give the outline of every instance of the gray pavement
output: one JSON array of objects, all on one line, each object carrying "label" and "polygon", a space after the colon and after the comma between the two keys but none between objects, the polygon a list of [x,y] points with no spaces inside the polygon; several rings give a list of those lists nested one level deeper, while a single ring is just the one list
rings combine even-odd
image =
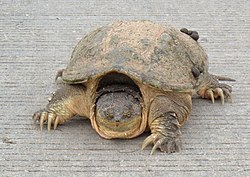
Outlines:
[{"label": "gray pavement", "polygon": [[[231,0],[204,0],[199,2],[194,0],[182,1],[157,0],[153,1],[117,0],[111,1],[105,0],[63,1],[55,0],[51,1],[9,0],[1,0],[0,5],[0,123],[0,176],[142,176],[245,176],[250,176],[250,86],[250,42],[250,0],[235,1]],[[85,35],[88,31],[116,20],[124,20],[127,19],[147,19],[162,23],[168,23],[179,28],[186,27],[198,31],[201,37],[199,41],[204,47],[209,55],[210,71],[217,74],[225,75],[235,78],[236,82],[230,83],[233,87],[233,103],[226,103],[224,107],[217,102],[213,104],[206,100],[197,99],[193,100],[193,110],[189,121],[183,128],[183,149],[180,153],[168,154],[158,152],[150,156],[150,148],[141,151],[140,146],[147,134],[131,140],[106,140],[101,138],[92,130],[88,121],[77,118],[60,127],[55,131],[41,131],[33,125],[31,118],[33,112],[45,106],[49,95],[56,87],[53,80],[57,70],[65,67],[68,62],[73,48],[81,37]]]}]

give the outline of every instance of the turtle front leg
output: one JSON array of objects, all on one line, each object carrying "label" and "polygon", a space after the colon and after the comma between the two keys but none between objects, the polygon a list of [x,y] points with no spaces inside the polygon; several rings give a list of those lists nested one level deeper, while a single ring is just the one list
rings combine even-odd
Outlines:
[{"label": "turtle front leg", "polygon": [[211,99],[212,103],[214,103],[215,99],[216,99],[220,98],[221,100],[222,105],[224,104],[225,100],[231,100],[231,96],[232,88],[231,86],[223,83],[218,82],[221,81],[234,81],[236,80],[227,77],[212,75],[208,75],[208,77],[204,80],[205,82],[201,84],[197,92],[201,97],[207,99]]},{"label": "turtle front leg", "polygon": [[76,115],[78,115],[85,116],[86,114],[85,94],[84,87],[82,86],[78,86],[64,85],[63,87],[55,92],[49,100],[49,102],[46,107],[47,108],[38,111],[34,113],[32,119],[33,117],[34,123],[39,122],[42,131],[44,123],[47,123],[47,127],[49,131],[50,130],[52,125],[53,125],[55,130],[57,128],[58,124],[62,124]]},{"label": "turtle front leg", "polygon": [[143,149],[150,144],[153,144],[153,149],[152,147],[151,154],[153,154],[158,147],[161,151],[169,153],[178,152],[180,151],[182,145],[181,140],[181,133],[180,128],[184,123],[187,119],[190,113],[192,104],[191,99],[191,95],[184,93],[169,93],[165,95],[157,96],[151,105],[149,115],[149,121],[148,123],[152,134],[145,139],[143,143],[142,148]]},{"label": "turtle front leg", "polygon": [[154,145],[151,151],[151,156],[155,151],[158,147],[161,151],[169,153],[178,152],[180,151],[182,143],[181,142],[181,136],[180,125],[174,112],[167,112],[166,114],[161,117],[159,117],[152,122],[150,126],[151,132],[152,134],[145,139],[143,143],[142,148],[143,149],[150,144],[154,144]]}]

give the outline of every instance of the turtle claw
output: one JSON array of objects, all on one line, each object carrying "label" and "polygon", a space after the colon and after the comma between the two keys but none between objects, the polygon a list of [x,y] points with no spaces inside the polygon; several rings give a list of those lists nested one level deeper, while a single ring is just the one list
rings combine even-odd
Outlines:
[{"label": "turtle claw", "polygon": [[152,134],[145,139],[142,145],[142,150],[150,144],[154,144],[150,154],[151,155],[158,149],[159,149],[164,152],[169,153],[179,152],[181,149],[181,142],[179,138],[177,138],[165,136],[159,133],[154,133],[156,134]]},{"label": "turtle claw", "polygon": [[207,89],[208,98],[209,96],[211,100],[214,105],[215,100],[214,99],[214,95],[212,90],[210,88],[208,91]]},{"label": "turtle claw", "polygon": [[225,101],[223,90],[220,88],[216,88],[216,91],[221,100],[221,104],[224,105],[224,99]]},{"label": "turtle claw", "polygon": [[220,98],[222,106],[223,104],[224,106],[225,100],[225,99],[230,100],[231,100],[231,94],[229,89],[221,87],[216,87],[218,88],[213,88],[207,89],[203,97],[204,98],[211,99],[212,103],[213,103],[216,101],[214,100]]},{"label": "turtle claw", "polygon": [[214,103],[216,98],[221,100],[221,104],[224,105],[225,101],[225,100],[229,101],[233,100],[231,98],[232,87],[231,86],[224,83],[220,83],[219,81],[221,80],[226,81],[236,81],[232,79],[231,78],[219,76],[213,75],[209,75],[208,79],[205,80],[210,80],[210,84],[206,85],[203,85],[201,89],[199,91],[198,89],[198,94],[203,98],[209,99]]},{"label": "turtle claw", "polygon": [[[146,147],[153,142],[154,142],[155,136],[154,138],[154,134],[151,134],[151,135],[147,137],[144,141],[142,145],[142,150],[146,149],[144,148]],[[152,153],[152,152],[151,151],[151,153]]]},{"label": "turtle claw", "polygon": [[[166,138],[162,138],[157,141],[156,142],[153,147],[150,154],[151,156],[155,151],[156,149],[161,148],[161,146],[166,140]],[[170,152],[168,147],[167,151],[164,151],[170,153],[171,151]]]},{"label": "turtle claw", "polygon": [[60,124],[64,123],[64,119],[63,118],[58,116],[54,113],[52,112],[48,112],[44,110],[40,110],[42,111],[38,111],[34,113],[32,117],[34,121],[34,124],[36,124],[36,122],[39,122],[40,126],[40,129],[43,130],[44,124],[45,123],[47,122],[47,128],[49,132],[51,130],[51,126],[54,125],[54,129],[56,129],[58,125],[59,124]]},{"label": "turtle claw", "polygon": [[47,112],[43,112],[41,113],[40,122],[40,129],[42,130],[43,129],[43,125],[46,120],[47,122],[47,118],[48,114]]},{"label": "turtle claw", "polygon": [[49,132],[51,129],[52,121],[54,125],[54,121],[56,117],[56,114],[52,113],[51,113],[49,114],[48,115],[48,122],[47,127]]},{"label": "turtle claw", "polygon": [[54,131],[56,129],[59,123],[60,119],[58,116],[57,116],[54,123]]}]

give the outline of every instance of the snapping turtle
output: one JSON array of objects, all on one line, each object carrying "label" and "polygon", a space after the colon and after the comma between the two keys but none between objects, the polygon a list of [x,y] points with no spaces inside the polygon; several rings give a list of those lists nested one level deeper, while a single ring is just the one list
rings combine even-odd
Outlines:
[{"label": "snapping turtle", "polygon": [[100,136],[107,139],[118,138],[133,138],[148,130],[152,133],[143,141],[142,149],[153,143],[151,154],[158,148],[162,151],[170,153],[179,151],[181,147],[180,133],[180,128],[188,118],[190,114],[192,106],[192,96],[196,94],[203,98],[210,99],[214,102],[214,99],[220,98],[223,105],[225,98],[230,99],[232,90],[230,86],[225,84],[219,83],[219,80],[234,80],[229,78],[209,74],[208,69],[207,56],[204,50],[197,42],[197,36],[193,37],[182,32],[172,27],[158,24],[148,21],[121,21],[97,29],[87,35],[78,43],[73,52],[67,68],[60,71],[57,76],[62,78],[64,85],[54,93],[45,109],[35,112],[33,116],[34,120],[39,122],[42,130],[44,122],[47,122],[48,131],[53,124],[55,130],[59,124],[61,124],[77,115],[89,118],[92,126]]}]

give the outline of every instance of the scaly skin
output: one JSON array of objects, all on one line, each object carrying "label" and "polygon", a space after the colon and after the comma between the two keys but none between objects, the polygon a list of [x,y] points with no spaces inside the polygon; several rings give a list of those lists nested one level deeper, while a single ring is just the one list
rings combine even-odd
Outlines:
[{"label": "scaly skin", "polygon": [[58,124],[62,124],[77,115],[84,116],[88,116],[88,111],[89,109],[87,108],[88,104],[85,93],[85,88],[82,86],[78,86],[64,85],[63,87],[55,92],[50,99],[48,104],[45,109],[40,110],[34,113],[33,115],[33,119],[36,123],[38,121],[40,124],[41,131],[43,127],[44,122],[47,122],[47,126],[48,130],[50,130],[52,125],[54,125],[54,129],[56,129],[58,125]]},{"label": "scaly skin", "polygon": [[[161,151],[169,153],[176,152],[180,151],[181,147],[181,135],[180,128],[185,122],[188,118],[191,111],[192,103],[191,98],[191,94],[185,93],[178,93],[170,92],[164,95],[157,96],[152,103],[150,109],[148,120],[150,129],[152,134],[143,141],[142,149],[143,149],[150,144],[154,144],[150,154],[153,154],[158,147]],[[232,89],[229,85],[219,82],[220,80],[227,81],[236,81],[230,78],[219,76],[212,75],[208,75],[200,86],[197,92],[201,97],[207,99],[211,99],[214,104],[214,99],[221,99],[221,103],[224,104],[224,100],[231,100],[231,93]]]},{"label": "scaly skin", "polygon": [[168,94],[162,95],[157,96],[153,101],[150,108],[148,120],[148,123],[152,134],[143,141],[142,149],[143,149],[150,144],[154,144],[150,154],[153,154],[155,150],[159,148],[161,151],[169,153],[176,152],[180,151],[181,147],[181,134],[180,127],[185,123],[188,118],[191,111],[192,104],[191,97],[191,93],[181,93],[169,92]]}]

